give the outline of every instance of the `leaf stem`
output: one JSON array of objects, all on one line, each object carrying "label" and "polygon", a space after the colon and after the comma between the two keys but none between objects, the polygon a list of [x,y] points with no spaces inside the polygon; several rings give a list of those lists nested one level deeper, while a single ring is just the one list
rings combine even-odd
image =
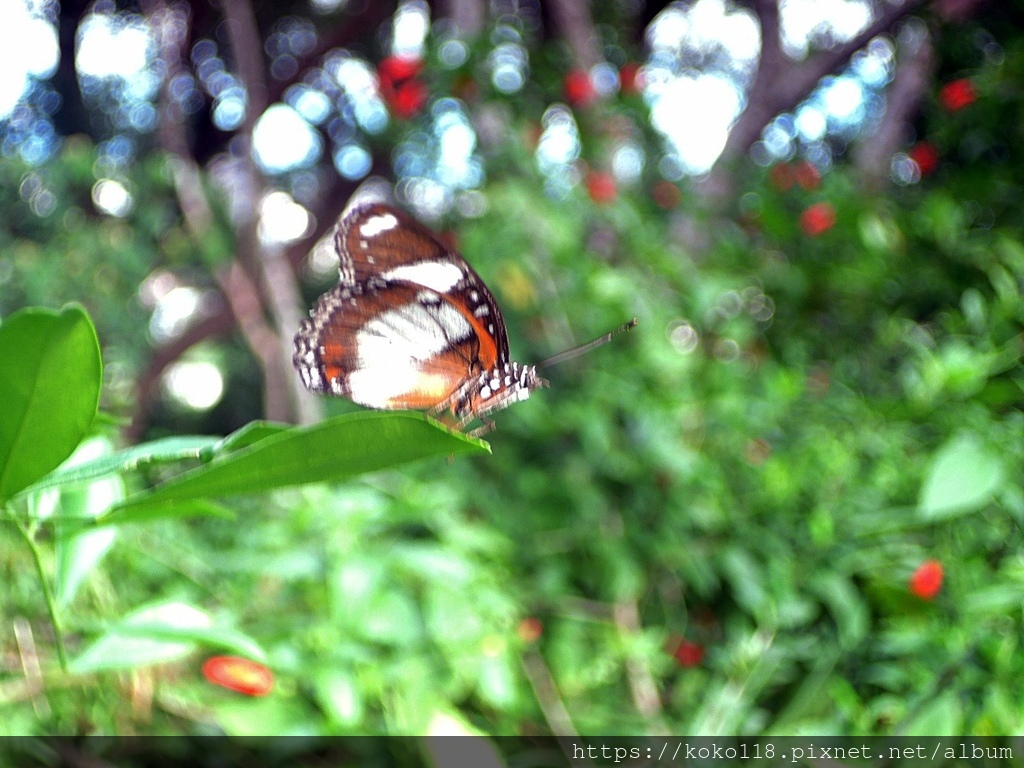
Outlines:
[{"label": "leaf stem", "polygon": [[35,540],[35,531],[28,528],[13,512],[10,508],[5,506],[5,510],[21,534],[31,551],[54,632],[57,654],[62,671],[68,672],[68,664],[62,628],[55,599],[49,583],[43,562],[42,553]]}]

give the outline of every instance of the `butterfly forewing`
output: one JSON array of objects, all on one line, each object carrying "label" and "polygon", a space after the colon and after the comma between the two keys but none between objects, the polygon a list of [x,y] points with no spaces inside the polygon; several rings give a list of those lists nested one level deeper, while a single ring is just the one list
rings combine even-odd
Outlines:
[{"label": "butterfly forewing", "polygon": [[503,351],[507,360],[508,342],[503,318],[495,300],[478,275],[460,255],[443,244],[434,233],[404,212],[383,204],[369,204],[357,208],[345,215],[339,224],[335,237],[340,263],[341,284],[358,285],[371,288],[382,288],[384,283],[412,283],[439,292],[449,301],[463,306],[480,321],[481,329],[493,337],[500,356]]}]

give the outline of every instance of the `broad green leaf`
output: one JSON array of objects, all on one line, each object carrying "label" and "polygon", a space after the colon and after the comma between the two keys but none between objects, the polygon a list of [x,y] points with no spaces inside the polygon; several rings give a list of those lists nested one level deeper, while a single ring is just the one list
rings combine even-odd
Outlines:
[{"label": "broad green leaf", "polygon": [[235,629],[217,626],[189,626],[175,627],[162,624],[148,624],[131,622],[119,625],[115,631],[118,636],[128,638],[145,638],[168,641],[193,643],[221,651],[229,651],[248,658],[264,662],[268,659],[263,649],[254,639]]},{"label": "broad green leaf", "polygon": [[195,633],[213,628],[213,621],[205,612],[186,603],[172,602],[144,608],[130,614],[83,651],[69,666],[73,673],[80,674],[102,670],[127,669],[176,660],[192,652],[196,646]]},{"label": "broad green leaf", "polygon": [[221,441],[216,437],[208,436],[176,436],[143,443],[115,453],[98,456],[89,461],[61,466],[21,492],[25,494],[34,493],[48,488],[89,482],[97,478],[116,473],[136,470],[143,466],[170,463],[191,459],[199,460],[204,450],[210,449]]},{"label": "broad green leaf", "polygon": [[498,708],[507,708],[514,702],[516,694],[515,682],[516,678],[516,671],[510,663],[509,655],[505,653],[491,654],[485,655],[481,662],[478,674],[478,691],[481,699],[489,705]]},{"label": "broad green leaf", "polygon": [[[116,537],[116,528],[105,528],[82,531],[73,536],[58,536],[55,543],[56,564],[55,589],[58,602],[62,607],[70,603],[83,580],[96,566],[113,544]],[[84,486],[64,487],[60,489],[58,522],[65,518],[75,522],[94,518],[107,511],[113,504],[122,500],[125,495],[123,480],[115,476],[97,477]],[[69,467],[110,455],[112,444],[105,438],[93,438],[82,443],[64,466]]]},{"label": "broad green leaf", "polygon": [[981,445],[977,439],[969,434],[951,439],[936,454],[922,487],[919,504],[920,514],[927,519],[938,519],[969,513],[982,507],[1000,487],[1004,480],[1003,464],[996,455]]},{"label": "broad green leaf", "polygon": [[60,312],[35,308],[20,311],[7,318],[0,327],[0,485],[0,500],[8,498],[50,472],[68,457],[86,434],[96,416],[102,377],[102,363],[96,332],[86,312],[78,306],[69,306]]},{"label": "broad green leaf", "polygon": [[135,506],[227,495],[253,493],[308,483],[334,481],[424,458],[448,456],[460,453],[489,451],[486,443],[445,429],[422,414],[410,412],[368,412],[342,415],[313,426],[279,432],[167,481],[126,501],[114,514],[126,513]]},{"label": "broad green leaf", "polygon": [[364,710],[361,691],[357,680],[353,674],[341,669],[331,669],[321,673],[314,680],[314,692],[320,705],[336,723],[348,726],[355,725],[362,719]]},{"label": "broad green leaf", "polygon": [[[221,698],[209,695],[204,702],[208,715],[227,736],[241,740],[245,737],[261,737],[270,734],[287,737],[298,737],[293,739],[281,738],[274,743],[285,744],[283,749],[287,750],[289,744],[301,744],[304,737],[322,737],[317,724],[311,719],[309,706],[297,696],[281,696],[275,695],[253,698],[230,695]],[[291,761],[281,760],[279,755],[273,761],[280,765],[301,764],[299,760]],[[343,761],[343,765],[359,765],[359,761]],[[262,752],[264,756],[274,753]],[[246,765],[253,764],[251,760]]]}]

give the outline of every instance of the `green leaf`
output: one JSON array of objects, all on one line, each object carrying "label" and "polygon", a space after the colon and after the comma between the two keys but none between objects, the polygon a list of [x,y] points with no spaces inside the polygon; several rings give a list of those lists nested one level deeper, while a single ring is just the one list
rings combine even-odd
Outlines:
[{"label": "green leaf", "polygon": [[357,724],[363,716],[363,704],[360,689],[356,678],[345,670],[331,669],[322,672],[314,678],[313,682],[315,695],[320,705],[331,718],[338,723],[347,726]]},{"label": "green leaf", "polygon": [[109,630],[70,664],[70,671],[79,674],[103,670],[126,669],[176,660],[191,653],[195,649],[197,633],[212,630],[213,622],[207,613],[187,603],[171,602],[144,608],[130,614],[119,624]]},{"label": "green leaf", "polygon": [[170,500],[151,500],[141,499],[135,503],[117,507],[97,521],[98,526],[110,526],[137,523],[148,523],[163,520],[196,517],[213,517],[229,520],[235,519],[236,515],[234,511],[220,504],[204,499]]},{"label": "green leaf", "polygon": [[[71,536],[59,535],[55,542],[56,567],[55,576],[55,592],[59,606],[66,606],[71,602],[83,580],[98,564],[114,542],[117,529],[106,528],[81,531]],[[75,528],[80,521],[97,517],[126,496],[121,477],[97,477],[85,486],[65,487],[60,489],[58,522],[61,528],[66,517]],[[110,454],[113,445],[105,438],[93,438],[82,443],[64,466],[79,464]]]},{"label": "green leaf", "polygon": [[827,607],[837,625],[839,643],[846,648],[855,648],[868,633],[870,628],[870,617],[867,606],[860,592],[847,577],[836,572],[822,571],[811,582],[813,591],[820,595],[823,602]]},{"label": "green leaf", "polygon": [[149,624],[132,622],[120,625],[113,633],[123,638],[146,638],[208,646],[219,651],[229,651],[262,662],[268,660],[263,649],[254,639],[235,629],[217,626],[169,626],[165,624]]},{"label": "green leaf", "polygon": [[87,433],[97,412],[102,376],[102,360],[95,330],[86,312],[78,306],[70,306],[59,312],[35,308],[20,311],[10,316],[0,327],[0,439],[0,500],[9,498],[55,468],[69,456]]},{"label": "green leaf", "polygon": [[983,506],[1004,483],[1004,471],[1002,463],[996,455],[984,447],[973,436],[963,435],[950,440],[936,454],[922,487],[919,504],[921,516],[933,520],[965,514],[976,510]]},{"label": "green leaf", "polygon": [[954,734],[962,732],[964,719],[963,710],[956,691],[946,691],[926,701],[921,707],[899,730],[900,736],[925,736],[939,734]]},{"label": "green leaf", "polygon": [[91,460],[76,464],[68,464],[58,468],[22,491],[23,495],[54,487],[86,483],[110,474],[136,470],[143,466],[170,463],[191,459],[200,459],[203,452],[222,442],[215,436],[176,436],[140,444],[116,453],[99,456]]},{"label": "green leaf", "polygon": [[254,493],[295,485],[334,481],[424,458],[446,456],[462,453],[490,451],[486,443],[446,429],[422,414],[411,412],[368,412],[342,415],[313,426],[279,432],[224,456],[217,455],[211,462],[162,483],[151,490],[130,498],[112,513],[117,515],[142,505],[227,495]]},{"label": "green leaf", "polygon": [[456,736],[464,738],[426,738],[421,741],[426,764],[434,768],[444,768],[448,766],[464,766],[471,765],[475,768],[507,768],[507,763],[494,741],[484,735],[481,731],[458,714],[439,711],[430,719],[425,735],[429,737],[446,736]]},{"label": "green leaf", "polygon": [[292,425],[266,421],[254,421],[245,425],[216,443],[208,456],[204,456],[204,460],[209,460],[218,456],[233,452],[276,434],[292,429]]}]

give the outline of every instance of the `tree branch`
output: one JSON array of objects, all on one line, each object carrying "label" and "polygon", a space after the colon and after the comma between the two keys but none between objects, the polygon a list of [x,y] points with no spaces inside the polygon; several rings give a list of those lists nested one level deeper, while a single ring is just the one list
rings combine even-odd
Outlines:
[{"label": "tree branch", "polygon": [[575,727],[545,660],[536,649],[527,649],[522,656],[522,664],[549,728],[553,735],[567,737],[578,737],[579,733]]},{"label": "tree branch", "polygon": [[472,39],[478,37],[483,30],[487,11],[486,3],[482,0],[444,0],[439,4],[442,8],[442,15],[450,20],[454,25],[460,37],[464,39]]},{"label": "tree branch", "polygon": [[225,15],[227,37],[233,54],[234,64],[247,96],[247,107],[242,127],[243,134],[251,139],[253,125],[267,107],[267,88],[264,74],[265,70],[262,41],[251,4],[246,0],[221,0],[221,5]]},{"label": "tree branch", "polygon": [[732,127],[723,150],[704,185],[704,192],[713,201],[722,201],[732,190],[730,175],[735,165],[751,148],[769,122],[782,112],[793,109],[809,96],[821,79],[845,66],[853,55],[875,37],[892,29],[896,23],[921,6],[926,0],[907,0],[900,5],[886,5],[867,28],[845,44],[818,53],[799,63],[787,59],[781,51],[777,0],[757,0],[754,5],[762,31],[762,53],[754,83],[749,92],[747,105]]},{"label": "tree branch", "polygon": [[156,349],[136,382],[136,407],[133,420],[124,431],[124,438],[130,443],[135,443],[142,439],[149,421],[149,413],[158,383],[166,368],[181,357],[186,351],[196,344],[211,337],[227,335],[237,326],[229,304],[225,302],[220,305],[215,313],[191,326],[178,337]]},{"label": "tree branch", "polygon": [[898,59],[896,72],[887,93],[885,111],[874,130],[860,140],[855,154],[857,166],[864,184],[869,189],[880,190],[887,180],[891,159],[904,143],[909,132],[909,124],[917,113],[923,95],[933,81],[934,58],[932,45],[926,28],[921,24],[921,29],[901,36],[901,55]]},{"label": "tree branch", "polygon": [[594,27],[588,0],[551,0],[550,7],[553,20],[566,41],[575,67],[587,71],[602,61],[598,35]]},{"label": "tree branch", "polygon": [[[233,157],[241,165],[244,182],[235,192],[239,197],[234,224],[237,259],[260,275],[259,284],[269,297],[267,304],[277,328],[277,333],[263,320],[263,304],[244,301],[244,296],[228,296],[234,310],[251,310],[253,314],[238,318],[242,329],[263,366],[265,418],[291,422],[294,418],[292,404],[299,404],[305,395],[291,365],[289,322],[298,303],[299,291],[292,271],[282,264],[275,263],[281,259],[280,249],[263,247],[258,236],[259,206],[265,185],[263,177],[256,167],[252,151],[254,125],[267,108],[267,91],[263,62],[263,46],[250,0],[221,0],[226,19],[227,35],[237,70],[248,97],[243,125],[238,137],[241,141]],[[249,279],[239,265],[233,265],[229,274],[219,276],[222,287],[255,290],[256,282]],[[282,311],[291,304],[292,312]]]},{"label": "tree branch", "polygon": [[672,732],[662,718],[662,706],[655,679],[645,659],[631,647],[641,632],[641,624],[638,606],[635,601],[617,603],[614,608],[615,625],[625,641],[627,676],[635,707],[641,716],[653,725],[653,731],[647,735],[668,735]]},{"label": "tree branch", "polygon": [[[213,217],[202,182],[202,173],[191,153],[185,130],[185,120],[179,106],[168,91],[169,83],[181,72],[188,39],[188,14],[184,5],[167,6],[162,0],[151,0],[143,5],[157,33],[160,52],[166,75],[160,96],[161,123],[158,136],[169,154],[172,179],[185,224],[193,240],[198,244],[208,237]],[[231,314],[216,317],[216,323],[199,327],[221,329],[232,315],[264,370],[265,413],[270,418],[285,420],[289,414],[288,401],[278,394],[288,392],[276,335],[264,320],[261,296],[236,260],[214,276],[226,300],[225,311],[229,308]],[[187,349],[207,335],[186,334],[189,344],[172,346],[175,355],[157,354],[137,383],[137,414],[126,434],[129,439],[139,439],[145,429],[150,404],[160,373]],[[253,214],[248,222],[255,241],[255,219]]]}]

